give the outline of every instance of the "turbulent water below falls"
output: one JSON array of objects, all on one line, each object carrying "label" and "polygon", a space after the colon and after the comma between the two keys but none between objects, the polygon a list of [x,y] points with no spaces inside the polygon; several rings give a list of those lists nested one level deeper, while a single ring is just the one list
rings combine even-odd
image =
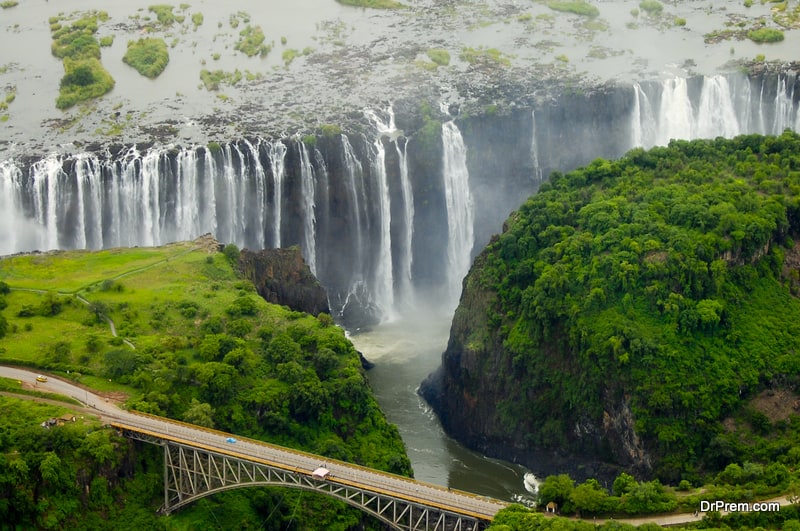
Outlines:
[{"label": "turbulent water below falls", "polygon": [[522,466],[485,457],[462,446],[447,436],[434,413],[416,391],[419,383],[440,364],[442,353],[446,345],[452,315],[446,312],[432,313],[423,312],[414,318],[406,317],[382,324],[369,331],[351,335],[350,339],[366,358],[376,364],[368,373],[369,380],[379,403],[391,423],[396,424],[406,445],[417,480],[449,487],[512,502],[533,503],[535,481],[531,473]]}]

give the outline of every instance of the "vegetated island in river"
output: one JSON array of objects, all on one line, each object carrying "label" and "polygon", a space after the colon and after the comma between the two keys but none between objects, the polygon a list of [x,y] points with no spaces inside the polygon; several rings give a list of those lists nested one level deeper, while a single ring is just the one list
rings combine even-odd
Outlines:
[{"label": "vegetated island in river", "polygon": [[[222,245],[208,237],[162,247],[38,253],[11,256],[0,260],[0,363],[36,367],[73,380],[128,407],[410,476],[410,463],[396,427],[388,423],[371,393],[355,349],[318,302],[327,307],[324,291],[303,262],[297,249],[253,253]],[[0,522],[13,528],[114,529],[264,528],[269,529],[380,529],[367,515],[328,497],[285,488],[239,489],[205,498],[166,518],[154,514],[163,501],[162,452],[158,447],[124,439],[89,416],[46,429],[41,422],[63,416],[69,409],[0,395]],[[34,392],[34,383],[10,380],[0,378],[1,391]],[[312,308],[317,316],[295,310],[282,304]],[[282,305],[268,303],[256,293],[257,289]]]},{"label": "vegetated island in river", "polygon": [[466,279],[441,368],[423,383],[422,392],[438,413],[448,433],[475,449],[524,463],[540,474],[570,471],[575,477],[600,477],[609,492],[613,478],[622,472],[687,488],[707,482],[729,485],[732,501],[754,495],[747,485],[757,480],[776,492],[799,480],[796,469],[800,461],[800,299],[800,136],[788,131],[778,137],[742,136],[732,140],[675,141],[649,151],[634,149],[619,161],[598,160],[566,175],[557,174],[508,219],[503,230],[478,257]]}]

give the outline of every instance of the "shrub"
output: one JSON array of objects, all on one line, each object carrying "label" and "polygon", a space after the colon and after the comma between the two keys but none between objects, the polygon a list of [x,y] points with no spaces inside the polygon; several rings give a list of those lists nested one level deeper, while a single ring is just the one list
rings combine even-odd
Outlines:
[{"label": "shrub", "polygon": [[230,262],[233,263],[237,262],[239,257],[240,252],[237,246],[232,243],[228,243],[223,249],[223,253]]},{"label": "shrub", "polygon": [[445,66],[449,65],[450,61],[450,55],[448,51],[443,49],[429,49],[427,52],[428,57],[436,64],[440,66]]},{"label": "shrub", "polygon": [[144,38],[137,41],[129,41],[127,51],[123,59],[124,62],[137,70],[140,74],[152,79],[158,77],[166,67],[169,61],[169,55],[166,43],[163,39],[155,38]]},{"label": "shrub", "polygon": [[382,9],[397,9],[407,7],[403,4],[392,0],[336,0],[340,3],[344,5],[358,7]]},{"label": "shrub", "polygon": [[657,0],[643,0],[639,5],[640,8],[648,13],[653,14],[660,13],[663,9],[663,5]]},{"label": "shrub", "polygon": [[93,58],[74,60],[64,58],[65,74],[60,83],[60,92],[56,102],[57,109],[66,109],[77,103],[101,96],[113,89],[115,82],[109,73],[105,70],[97,59]]},{"label": "shrub", "polygon": [[595,17],[599,15],[599,11],[595,6],[583,1],[566,1],[554,0],[547,3],[550,9],[562,12],[567,12],[583,16],[591,17]]},{"label": "shrub", "polygon": [[240,40],[235,44],[235,49],[244,53],[249,57],[258,54],[263,57],[267,55],[271,50],[271,46],[263,44],[265,40],[265,36],[260,26],[254,26],[247,25],[240,33]]},{"label": "shrub", "polygon": [[764,43],[779,42],[784,40],[784,33],[779,30],[768,28],[758,28],[760,29],[750,30],[747,34],[749,39],[757,43]]}]

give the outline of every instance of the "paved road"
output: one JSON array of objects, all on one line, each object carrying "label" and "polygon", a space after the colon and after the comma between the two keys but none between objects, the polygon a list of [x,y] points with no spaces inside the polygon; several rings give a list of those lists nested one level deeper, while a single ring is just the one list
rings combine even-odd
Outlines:
[{"label": "paved road", "polygon": [[[47,382],[37,384],[37,389],[73,397],[91,407],[104,422],[129,426],[137,430],[146,431],[176,439],[185,440],[187,444],[199,443],[228,452],[233,452],[275,463],[289,470],[300,470],[309,474],[320,465],[330,470],[330,481],[335,482],[340,479],[368,490],[392,493],[396,496],[426,504],[432,503],[458,513],[478,515],[489,520],[500,510],[508,505],[503,502],[394,475],[264,443],[239,437],[235,435],[205,429],[152,416],[131,413],[120,409],[112,403],[84,389],[50,376]],[[0,376],[21,380],[34,383],[37,373],[25,370],[0,366]],[[237,438],[236,444],[225,442],[228,437]]]},{"label": "paved road", "polygon": [[[330,470],[334,482],[339,479],[358,484],[369,490],[390,491],[403,498],[417,500],[423,504],[432,502],[451,508],[454,512],[473,513],[489,519],[508,504],[499,501],[409,479],[337,461],[252,440],[242,439],[234,435],[204,429],[158,417],[134,414],[118,408],[115,404],[68,382],[51,377],[46,382],[37,384],[38,389],[75,398],[94,410],[98,417],[108,423],[124,424],[139,430],[144,430],[178,439],[183,439],[189,444],[196,442],[228,452],[234,452],[272,462],[291,470],[300,470],[309,473],[321,465]],[[664,526],[675,526],[701,520],[705,513],[694,516],[692,512],[619,519],[619,521],[634,525],[653,523]],[[0,366],[0,376],[34,383],[37,373],[26,370]],[[785,495],[764,501],[777,501],[781,506],[790,505],[790,501]],[[227,437],[234,437],[238,441],[233,444],[225,442]],[[594,519],[586,521],[602,524],[606,519]]]}]

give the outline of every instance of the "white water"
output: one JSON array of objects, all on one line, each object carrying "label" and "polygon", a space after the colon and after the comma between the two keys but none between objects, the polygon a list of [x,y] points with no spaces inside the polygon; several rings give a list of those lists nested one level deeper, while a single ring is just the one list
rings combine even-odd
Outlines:
[{"label": "white water", "polygon": [[766,98],[764,92],[766,81],[762,83],[755,102],[748,78],[727,77],[720,75],[704,77],[698,93],[692,95],[686,78],[674,78],[665,80],[649,88],[654,93],[648,94],[648,89],[638,83],[633,84],[634,97],[631,118],[631,147],[638,146],[649,148],[655,145],[667,145],[671,139],[691,140],[700,138],[731,137],[746,133],[754,133],[778,135],[788,128],[800,129],[800,113],[794,101],[794,74],[788,74],[778,79],[778,88],[773,97]]},{"label": "white water", "polygon": [[534,174],[533,177],[537,182],[541,182],[543,177],[539,159],[539,150],[537,142],[536,125],[535,110],[531,110],[531,117],[532,126],[531,131],[531,145],[530,150],[531,162]]},{"label": "white water", "polygon": [[474,242],[473,227],[474,218],[473,201],[469,185],[469,175],[466,163],[466,150],[461,133],[453,121],[442,124],[443,160],[443,171],[448,227],[447,255],[448,261],[448,285],[449,295],[455,305],[460,295],[462,279],[467,275],[471,262],[471,254]]},{"label": "white water", "polygon": [[[363,252],[364,248],[364,238],[362,233],[361,218],[361,210],[360,206],[363,202],[358,199],[360,199],[358,191],[362,187],[359,182],[363,180],[363,170],[360,162],[353,151],[353,147],[348,139],[346,135],[342,135],[342,151],[344,155],[344,163],[347,170],[347,193],[350,197],[351,219],[356,232],[355,243],[356,264],[364,264],[364,258]],[[359,274],[356,281],[363,280]]]},{"label": "white water", "polygon": [[404,244],[399,257],[399,275],[401,292],[404,304],[410,307],[413,303],[413,278],[412,274],[413,258],[413,247],[414,219],[415,211],[412,185],[409,176],[407,153],[407,144],[401,149],[399,141],[395,140],[394,144],[398,155],[404,213],[402,228],[403,236],[402,240]]},{"label": "white water", "polygon": [[305,145],[302,141],[298,139],[298,143],[300,151],[300,169],[303,215],[304,234],[302,248],[302,253],[305,260],[312,272],[316,275],[317,270],[316,255],[316,228],[315,199],[316,191],[314,171]]},{"label": "white water", "polygon": [[[372,177],[378,189],[378,198],[379,234],[377,254],[377,261],[375,265],[374,279],[375,300],[381,309],[384,319],[392,319],[394,315],[394,287],[392,263],[391,222],[391,207],[388,183],[386,172],[386,159],[385,148],[383,144],[382,123],[375,117],[375,124],[379,133],[372,144],[374,151],[370,164]],[[372,113],[364,113],[371,117],[376,116]]]},{"label": "white water", "polygon": [[281,247],[281,214],[283,203],[283,185],[285,169],[284,165],[286,152],[287,150],[284,144],[279,140],[269,144],[270,148],[269,153],[274,185],[273,201],[274,217],[274,221],[273,226],[274,230],[273,247]]}]

